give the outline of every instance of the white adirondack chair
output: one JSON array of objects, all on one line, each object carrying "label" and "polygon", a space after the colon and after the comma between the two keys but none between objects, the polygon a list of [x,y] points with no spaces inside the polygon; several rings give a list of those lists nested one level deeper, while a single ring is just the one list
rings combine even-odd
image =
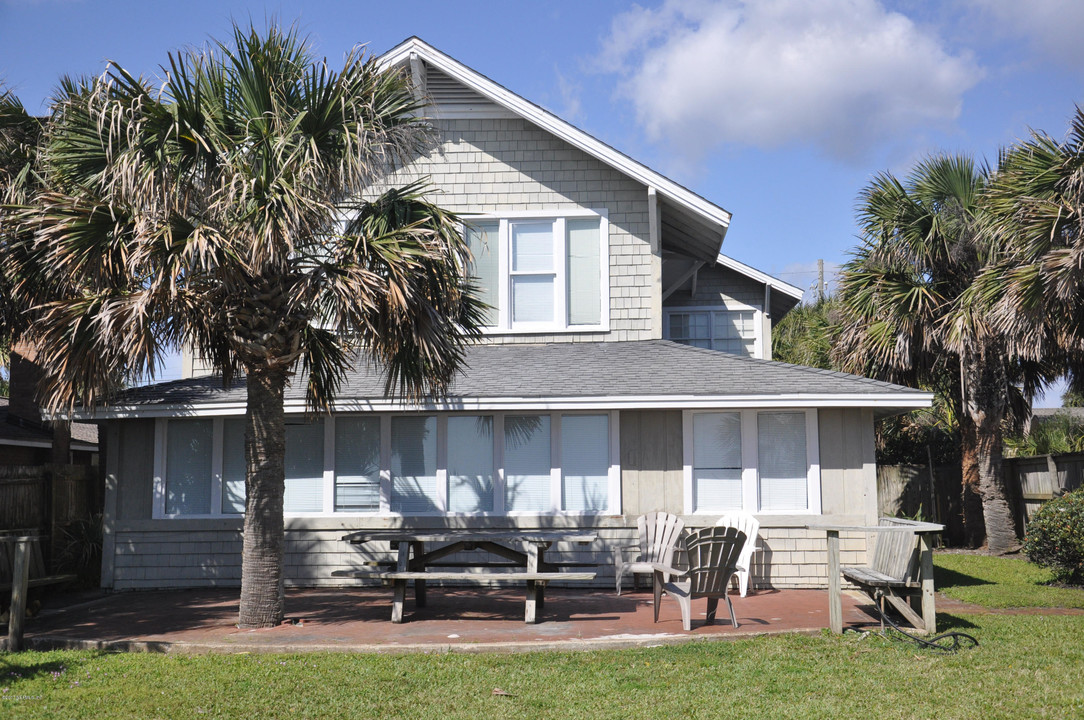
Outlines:
[{"label": "white adirondack chair", "polygon": [[[650,574],[654,572],[653,563],[661,563],[668,566],[673,565],[673,555],[684,527],[684,522],[677,516],[664,512],[651,512],[638,518],[639,545],[615,548],[613,552],[615,565],[617,594],[621,595],[621,585],[624,574],[632,572],[634,589],[637,589],[636,574]],[[638,555],[631,561],[624,561],[624,551],[638,550]]]},{"label": "white adirondack chair", "polygon": [[746,540],[738,559],[737,570],[735,577],[741,597],[746,597],[748,589],[751,570],[752,555],[756,548],[757,539],[760,523],[752,514],[741,512],[732,512],[721,517],[716,521],[716,526],[733,527],[745,534]]},{"label": "white adirondack chair", "polygon": [[732,603],[727,593],[731,578],[736,571],[738,556],[746,539],[745,534],[732,527],[707,527],[689,533],[684,539],[689,565],[688,570],[681,570],[658,563],[654,564],[654,619],[657,624],[662,596],[664,592],[679,602],[684,630],[691,631],[691,600],[702,597],[707,599],[706,624],[711,625],[715,622],[719,598],[725,599],[728,607],[732,626],[737,629],[738,624]]}]

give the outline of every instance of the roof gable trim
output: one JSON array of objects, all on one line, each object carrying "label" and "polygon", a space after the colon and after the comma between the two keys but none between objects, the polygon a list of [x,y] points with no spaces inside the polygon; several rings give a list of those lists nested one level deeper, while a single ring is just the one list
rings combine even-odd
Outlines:
[{"label": "roof gable trim", "polygon": [[434,48],[417,37],[412,37],[381,56],[378,60],[383,67],[393,66],[409,60],[412,54],[416,54],[445,74],[590,155],[649,187],[654,187],[661,194],[718,225],[724,233],[730,222],[731,213],[645,166],[531,102],[514,93]]}]

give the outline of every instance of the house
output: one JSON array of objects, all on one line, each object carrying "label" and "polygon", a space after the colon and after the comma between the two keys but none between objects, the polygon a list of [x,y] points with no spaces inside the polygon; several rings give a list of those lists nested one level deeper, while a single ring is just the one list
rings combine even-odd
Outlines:
[{"label": "house", "polygon": [[[472,347],[446,398],[414,406],[387,399],[381,375],[363,364],[348,377],[329,416],[305,418],[303,382],[287,390],[286,573],[290,585],[332,585],[332,573],[370,558],[340,539],[344,532],[370,527],[591,527],[600,537],[589,550],[556,549],[572,559],[607,565],[611,547],[635,543],[637,515],[654,509],[682,514],[689,525],[710,524],[723,511],[744,507],[762,520],[762,544],[753,586],[804,587],[826,584],[825,533],[808,525],[870,523],[877,514],[873,418],[929,405],[931,395],[878,381],[770,361],[772,326],[801,298],[800,290],[720,254],[731,214],[413,37],[382,56],[383,63],[410,71],[418,89],[432,99],[442,142],[437,150],[402,169],[390,182],[428,176],[441,206],[471,215],[468,234],[485,299],[492,307],[484,343]],[[107,489],[103,585],[119,589],[239,584],[244,481],[243,440],[244,386],[202,375],[199,358],[186,358],[187,379],[134,389],[95,416],[103,422]],[[866,540],[854,537],[844,544],[844,561],[861,561]]]},{"label": "house", "polygon": [[98,465],[98,431],[95,425],[88,423],[51,423],[42,419],[42,411],[35,394],[43,372],[35,361],[36,354],[33,348],[24,343],[18,343],[9,354],[8,398],[0,396],[0,466],[41,466],[47,464]]}]

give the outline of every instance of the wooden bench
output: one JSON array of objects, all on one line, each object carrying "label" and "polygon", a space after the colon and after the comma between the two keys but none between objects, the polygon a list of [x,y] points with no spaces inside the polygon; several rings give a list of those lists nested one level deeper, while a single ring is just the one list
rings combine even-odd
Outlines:
[{"label": "wooden bench", "polygon": [[73,574],[49,574],[44,563],[40,536],[9,536],[0,536],[0,591],[10,590],[10,596],[7,647],[8,651],[17,651],[21,649],[23,636],[23,622],[26,610],[28,589],[38,587],[75,581],[78,577]]},{"label": "wooden bench", "polygon": [[[590,581],[596,577],[596,572],[527,571],[522,569],[502,570],[489,569],[476,572],[463,570],[457,571],[416,571],[359,569],[334,571],[332,576],[379,580],[394,587],[394,591],[391,621],[402,624],[407,582],[415,581],[416,590],[423,587],[429,581],[477,582],[475,583],[525,581],[527,586],[525,610],[525,623],[535,623],[544,605],[544,589],[547,582],[554,581]],[[425,592],[416,593],[416,603],[420,608],[426,605]]]},{"label": "wooden bench", "polygon": [[[876,533],[877,537],[869,566],[841,567],[842,575],[870,597],[880,608],[883,614],[885,600],[915,628],[930,633],[935,631],[935,617],[931,535],[941,531],[943,526],[896,518],[881,518],[877,527],[866,529]],[[916,601],[921,611],[921,616],[913,605]]]}]

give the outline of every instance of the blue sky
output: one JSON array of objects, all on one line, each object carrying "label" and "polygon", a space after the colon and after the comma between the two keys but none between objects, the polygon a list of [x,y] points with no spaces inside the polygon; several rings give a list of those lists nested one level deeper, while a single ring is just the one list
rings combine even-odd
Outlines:
[{"label": "blue sky", "polygon": [[412,34],[733,212],[734,216],[723,252],[801,287],[809,287],[818,258],[832,271],[855,245],[854,202],[859,191],[878,171],[905,173],[915,160],[935,151],[965,152],[994,162],[999,148],[1037,128],[1061,139],[1076,103],[1084,101],[1083,1],[1071,0],[945,0],[941,2],[861,0],[651,0],[635,4],[613,0],[549,0],[542,2],[249,2],[189,0],[177,3],[59,0],[0,0],[0,78],[33,111],[42,111],[62,74],[100,74],[109,59],[136,73],[155,75],[171,50],[227,36],[231,20],[297,22],[318,53],[335,60],[360,42],[379,54]]}]

